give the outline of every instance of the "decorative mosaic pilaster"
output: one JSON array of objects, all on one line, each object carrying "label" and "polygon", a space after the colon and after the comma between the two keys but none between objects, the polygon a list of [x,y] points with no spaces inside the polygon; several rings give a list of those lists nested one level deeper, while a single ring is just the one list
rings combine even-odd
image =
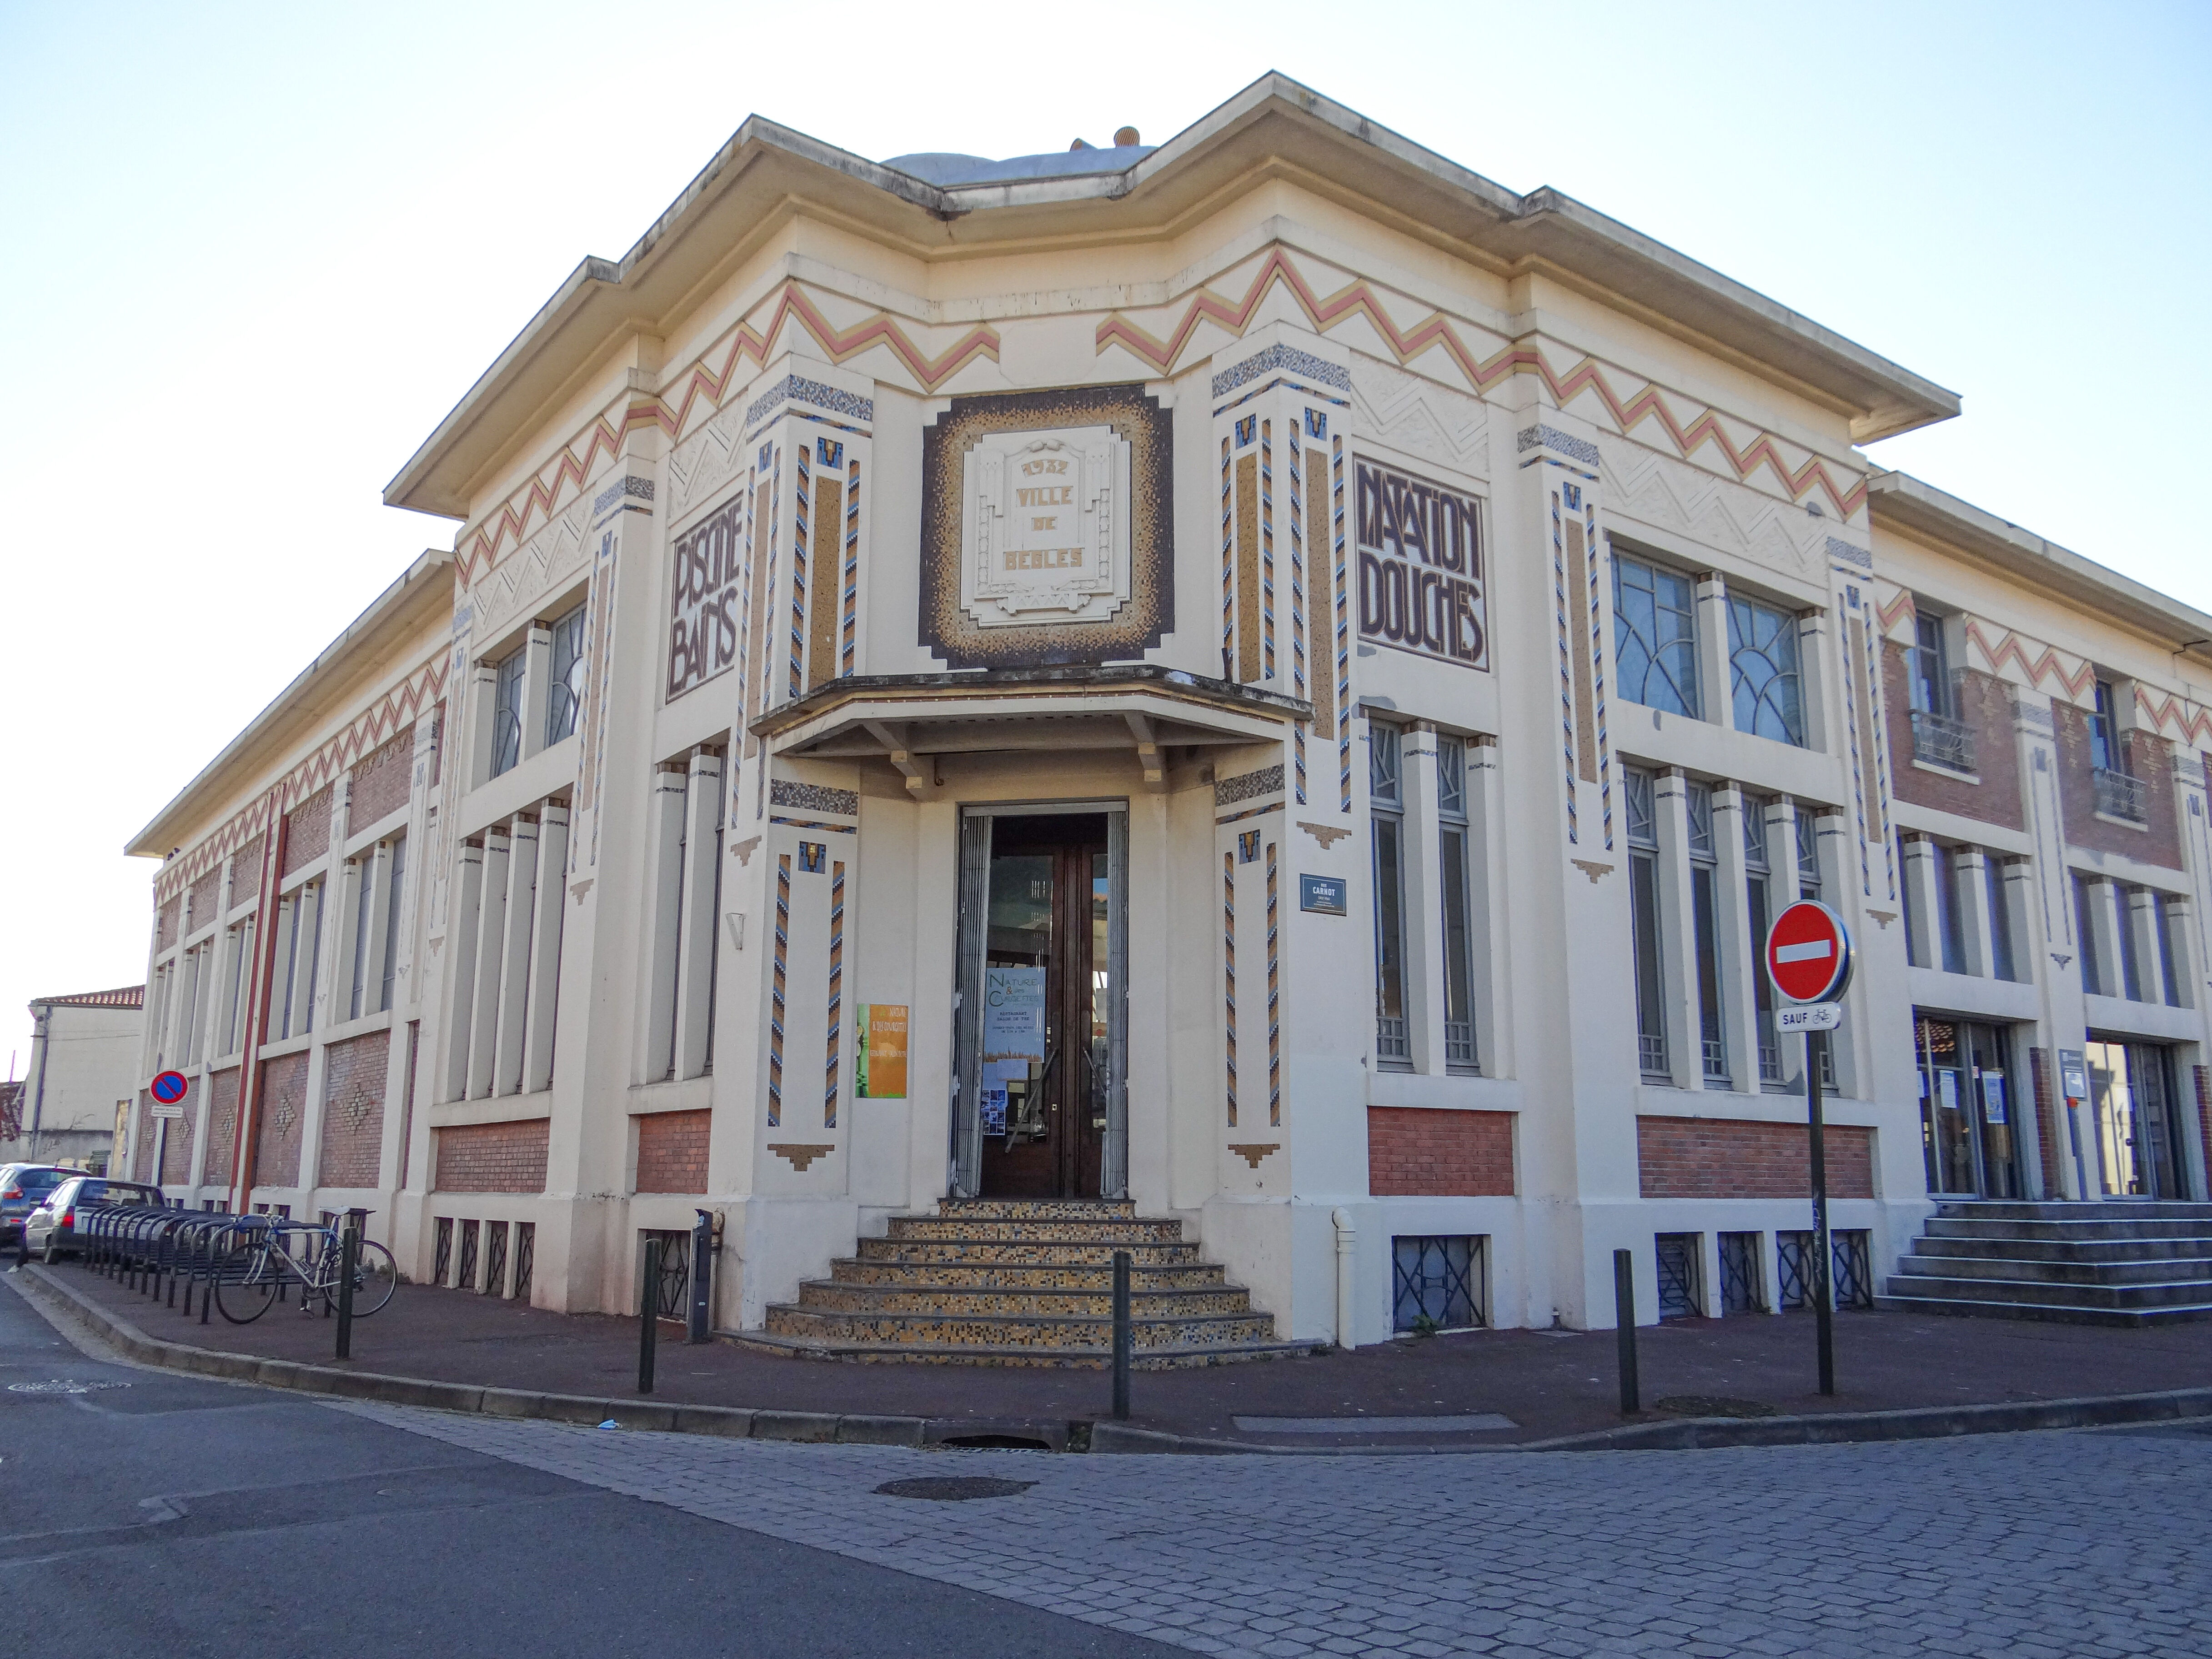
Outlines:
[{"label": "decorative mosaic pilaster", "polygon": [[1348,813],[1352,809],[1352,735],[1350,672],[1350,602],[1346,532],[1343,439],[1340,436],[1332,441],[1332,529],[1334,599],[1335,680],[1338,701],[1337,731],[1339,735],[1340,810]]},{"label": "decorative mosaic pilaster", "polygon": [[1221,544],[1220,563],[1221,594],[1221,646],[1222,678],[1234,679],[1233,632],[1234,584],[1232,518],[1233,514],[1231,442],[1225,435],[1221,441]]},{"label": "decorative mosaic pilaster", "polygon": [[1224,856],[1223,915],[1224,958],[1225,1036],[1225,1096],[1227,1127],[1237,1127],[1237,1032],[1236,982],[1235,854],[1224,851]]},{"label": "decorative mosaic pilaster", "polygon": [[802,670],[805,645],[806,584],[810,551],[811,480],[811,465],[808,445],[803,441],[794,446],[796,492],[794,530],[791,562],[792,571],[790,631],[788,647],[789,673],[788,695],[795,700],[803,694]]},{"label": "decorative mosaic pilaster", "polygon": [[788,854],[779,855],[776,890],[772,975],[772,997],[769,1083],[769,1126],[780,1126],[782,1094],[782,1076],[787,1000],[787,975],[792,860]]},{"label": "decorative mosaic pilaster", "polygon": [[[1305,503],[1304,453],[1295,426],[1291,434],[1287,458],[1291,493],[1289,514],[1291,616],[1291,642],[1292,696],[1303,701],[1308,697],[1308,664],[1306,646],[1305,542]],[[1298,721],[1293,726],[1293,786],[1295,803],[1302,806],[1307,803],[1307,722]]]},{"label": "decorative mosaic pilaster", "polygon": [[842,1027],[842,989],[846,864],[841,860],[832,864],[830,904],[827,1004],[827,1036],[824,1084],[823,1119],[825,1127],[836,1127],[840,1073],[840,1047]]},{"label": "decorative mosaic pilaster", "polygon": [[1566,588],[1567,585],[1560,497],[1557,489],[1548,492],[1554,568],[1555,609],[1560,688],[1564,769],[1568,836],[1571,845],[1578,842],[1578,830],[1572,679]]},{"label": "decorative mosaic pilaster", "polygon": [[1263,418],[1261,423],[1259,480],[1261,548],[1260,594],[1262,680],[1273,681],[1277,674],[1277,647],[1274,613],[1274,547],[1272,448],[1273,421]]},{"label": "decorative mosaic pilaster", "polygon": [[1610,852],[1614,847],[1613,809],[1610,792],[1610,762],[1606,696],[1605,662],[1601,604],[1601,567],[1603,562],[1598,541],[1594,499],[1585,491],[1585,547],[1587,550],[1589,658],[1595,690],[1595,744],[1605,848]]},{"label": "decorative mosaic pilaster", "polygon": [[849,677],[855,672],[857,629],[858,543],[860,526],[860,485],[861,465],[857,454],[849,461],[845,516],[842,607],[842,635],[839,677]]},{"label": "decorative mosaic pilaster", "polygon": [[1269,1120],[1271,1127],[1280,1125],[1281,1085],[1278,913],[1279,892],[1278,843],[1270,840],[1266,848],[1266,939],[1267,975],[1267,1018],[1269,1075]]}]

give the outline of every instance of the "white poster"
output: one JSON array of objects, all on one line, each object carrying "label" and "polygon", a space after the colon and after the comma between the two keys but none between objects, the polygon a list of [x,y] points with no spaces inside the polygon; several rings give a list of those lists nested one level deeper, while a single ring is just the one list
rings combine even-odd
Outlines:
[{"label": "white poster", "polygon": [[991,966],[985,969],[982,1050],[984,1061],[1044,1060],[1046,971],[1042,967]]}]

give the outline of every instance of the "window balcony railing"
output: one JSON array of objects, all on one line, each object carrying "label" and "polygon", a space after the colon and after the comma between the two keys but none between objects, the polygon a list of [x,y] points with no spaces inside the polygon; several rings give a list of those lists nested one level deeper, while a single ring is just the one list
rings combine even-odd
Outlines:
[{"label": "window balcony railing", "polygon": [[1964,774],[1972,774],[1976,769],[1975,735],[1972,728],[1964,721],[1926,709],[1911,710],[1914,755],[1916,761]]},{"label": "window balcony railing", "polygon": [[2100,768],[2092,768],[2097,812],[2137,824],[2147,823],[2148,811],[2147,787],[2143,780],[2119,771]]},{"label": "window balcony railing", "polygon": [[1447,1066],[1461,1069],[1472,1069],[1478,1064],[1474,1029],[1472,1022],[1446,1020],[1444,1026]]},{"label": "window balcony railing", "polygon": [[1376,1052],[1378,1060],[1384,1062],[1405,1062],[1410,1059],[1410,1045],[1407,1023],[1405,1018],[1378,1016],[1376,1023]]}]

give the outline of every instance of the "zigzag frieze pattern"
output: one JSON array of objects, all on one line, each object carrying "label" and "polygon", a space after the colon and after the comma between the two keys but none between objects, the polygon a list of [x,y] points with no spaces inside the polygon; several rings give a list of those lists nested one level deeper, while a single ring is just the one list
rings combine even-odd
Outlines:
[{"label": "zigzag frieze pattern", "polygon": [[1999,630],[1999,637],[1993,641],[1979,619],[1969,617],[1963,629],[1969,645],[1978,649],[1992,672],[2002,675],[2008,666],[2015,669],[2026,684],[2042,690],[2048,678],[2072,700],[2078,702],[2091,694],[2096,675],[2094,665],[2085,659],[2075,659],[2075,667],[2068,668],[2065,658],[2054,647],[2044,644],[2033,657],[2029,652],[2040,642],[2027,641],[2010,630]]},{"label": "zigzag frieze pattern", "polygon": [[480,581],[471,595],[471,631],[478,639],[495,635],[528,599],[538,599],[551,584],[556,572],[580,566],[588,548],[584,538],[592,514],[592,502],[580,495]]},{"label": "zigzag frieze pattern", "polygon": [[1354,414],[1361,433],[1371,433],[1382,443],[1477,477],[1487,477],[1486,432],[1488,407],[1484,402],[1363,356],[1354,358],[1352,386]]},{"label": "zigzag frieze pattern", "polygon": [[182,856],[170,861],[155,877],[156,902],[161,903],[216,866],[253,835],[268,827],[272,810],[281,812],[321,787],[337,773],[409,725],[443,694],[451,656],[441,649],[440,656],[425,663],[319,747],[283,777]]},{"label": "zigzag frieze pattern", "polygon": [[1802,575],[1814,574],[1825,542],[1825,521],[1811,519],[1790,505],[1644,447],[1610,435],[1600,447],[1602,471],[1617,509],[1649,523],[1680,531],[1706,543],[1760,560],[1774,569]]},{"label": "zigzag frieze pattern", "polygon": [[1777,439],[1762,431],[1741,447],[1730,440],[1714,410],[1705,408],[1685,422],[1657,386],[1650,383],[1626,398],[1616,390],[1603,365],[1587,356],[1563,374],[1553,369],[1538,346],[1510,343],[1488,356],[1477,356],[1444,313],[1434,311],[1408,329],[1394,321],[1376,287],[1358,278],[1325,297],[1316,292],[1279,244],[1270,248],[1241,300],[1231,300],[1207,288],[1193,296],[1164,340],[1117,311],[1099,325],[1094,339],[1097,352],[1118,344],[1162,374],[1169,374],[1201,323],[1211,321],[1239,338],[1277,284],[1288,289],[1311,325],[1322,334],[1353,316],[1365,319],[1403,365],[1432,349],[1443,349],[1477,391],[1486,391],[1516,372],[1537,374],[1561,408],[1586,390],[1595,394],[1624,434],[1649,419],[1656,421],[1686,459],[1711,445],[1717,448],[1741,481],[1767,469],[1796,501],[1819,487],[1847,520],[1858,511],[1866,499],[1866,483],[1860,477],[1841,484],[1817,455],[1793,469],[1783,456]]},{"label": "zigzag frieze pattern", "polygon": [[677,384],[656,397],[631,398],[618,415],[603,414],[565,445],[556,458],[509,497],[476,536],[459,562],[462,582],[471,586],[498,562],[501,548],[524,539],[532,514],[550,519],[564,489],[580,489],[600,459],[616,456],[626,434],[637,426],[657,426],[672,440],[679,436],[702,402],[717,410],[736,388],[739,367],[746,359],[763,366],[786,322],[795,322],[838,365],[878,345],[886,347],[925,392],[933,392],[979,356],[997,359],[1000,336],[989,325],[976,325],[936,356],[925,353],[894,318],[881,311],[846,330],[837,328],[791,278],[777,292],[772,315],[763,330],[740,321],[716,365],[704,354],[679,375]]},{"label": "zigzag frieze pattern", "polygon": [[2156,697],[2139,684],[2136,687],[2136,708],[2162,733],[2170,733],[2178,741],[2194,747],[2212,744],[2212,711],[2172,695]]}]

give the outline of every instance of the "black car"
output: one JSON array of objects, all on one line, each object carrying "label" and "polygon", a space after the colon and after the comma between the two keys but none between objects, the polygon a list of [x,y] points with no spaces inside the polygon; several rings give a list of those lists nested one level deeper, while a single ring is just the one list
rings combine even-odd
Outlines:
[{"label": "black car", "polygon": [[11,1243],[20,1238],[26,1218],[61,1182],[84,1171],[61,1167],[31,1164],[12,1164],[0,1167],[0,1243]]},{"label": "black car", "polygon": [[167,1202],[158,1188],[144,1184],[89,1176],[79,1171],[68,1171],[68,1178],[53,1188],[24,1221],[26,1251],[41,1255],[50,1262],[77,1249],[77,1222],[80,1207],[99,1204],[161,1206]]}]

